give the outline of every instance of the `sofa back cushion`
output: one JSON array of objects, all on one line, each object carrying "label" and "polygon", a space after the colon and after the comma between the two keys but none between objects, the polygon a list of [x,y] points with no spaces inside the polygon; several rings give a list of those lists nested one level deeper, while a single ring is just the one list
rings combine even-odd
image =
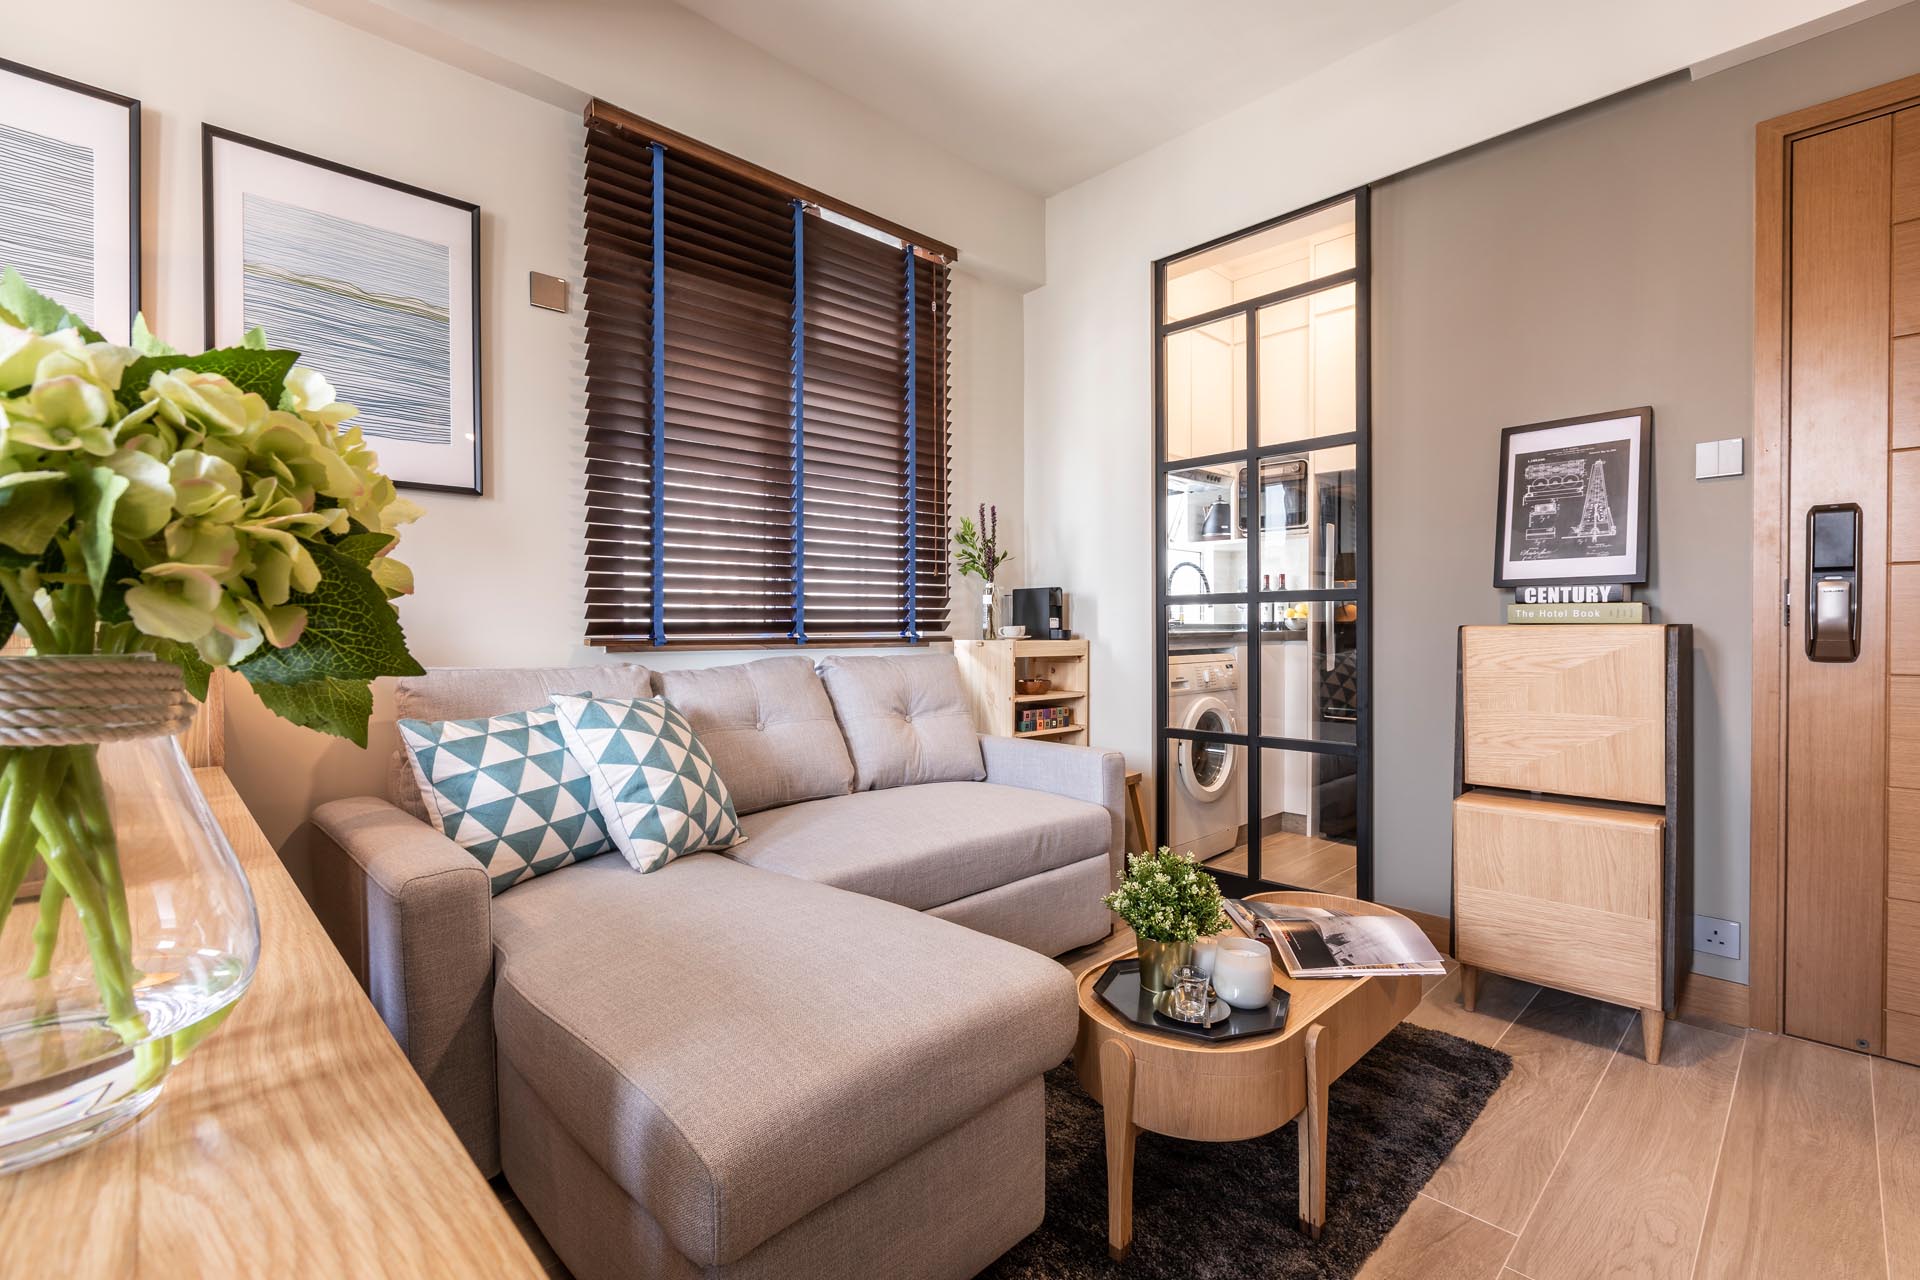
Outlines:
[{"label": "sofa back cushion", "polygon": [[819,668],[852,757],[857,791],[928,783],[983,780],[985,771],[957,662],[950,653],[920,655],[824,659]]},{"label": "sofa back cushion", "polygon": [[729,790],[738,813],[747,814],[812,799],[849,793],[855,772],[826,690],[810,658],[787,656],[719,667],[658,672],[659,692],[687,718]]},{"label": "sofa back cushion", "polygon": [[[437,668],[421,676],[400,678],[395,685],[396,718],[426,721],[466,720],[546,708],[553,693],[586,694],[614,698],[634,698],[652,695],[654,676],[648,668],[636,664],[622,663],[552,668]],[[431,821],[404,747],[395,751],[389,763],[388,800],[421,821]]]}]

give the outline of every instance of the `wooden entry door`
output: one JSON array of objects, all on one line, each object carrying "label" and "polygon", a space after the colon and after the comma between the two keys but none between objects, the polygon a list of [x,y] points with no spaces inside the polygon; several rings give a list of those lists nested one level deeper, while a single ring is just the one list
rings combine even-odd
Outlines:
[{"label": "wooden entry door", "polygon": [[[1797,129],[1762,126],[1756,360],[1759,372],[1756,491],[1756,624],[1753,1022],[1842,1047],[1920,1060],[1920,406],[1920,104],[1920,82],[1902,82],[1892,100],[1862,111],[1864,95],[1790,118]],[[1824,630],[1814,621],[1819,599],[1841,606]],[[1857,528],[1858,551],[1846,551],[1837,531]],[[1828,536],[1816,555],[1815,512]],[[1762,650],[1762,616],[1773,642]]]}]

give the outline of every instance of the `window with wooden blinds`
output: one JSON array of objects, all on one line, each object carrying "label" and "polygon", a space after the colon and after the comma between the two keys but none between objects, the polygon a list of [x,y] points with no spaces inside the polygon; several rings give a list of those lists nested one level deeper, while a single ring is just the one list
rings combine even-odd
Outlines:
[{"label": "window with wooden blinds", "polygon": [[602,647],[740,642],[901,642],[944,633],[947,623],[949,248],[930,249],[905,232],[693,142],[597,104],[589,110],[585,209],[587,346],[587,639]]}]

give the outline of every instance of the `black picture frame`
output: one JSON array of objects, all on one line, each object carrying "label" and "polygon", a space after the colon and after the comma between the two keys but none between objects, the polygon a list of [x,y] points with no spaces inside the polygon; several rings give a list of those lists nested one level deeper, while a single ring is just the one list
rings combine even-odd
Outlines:
[{"label": "black picture frame", "polygon": [[[129,305],[125,319],[129,338],[134,318],[141,312],[142,304],[142,107],[138,99],[0,57],[0,72],[39,82],[63,91],[95,99],[124,109],[128,117],[128,221],[127,270]],[[94,316],[94,328],[100,328],[100,317]]]},{"label": "black picture frame", "polygon": [[[1494,586],[1508,588],[1545,584],[1641,584],[1647,582],[1652,514],[1653,410],[1649,405],[1508,427],[1501,431],[1494,545]],[[1529,442],[1547,445],[1549,433],[1572,434],[1561,429],[1620,423],[1621,435],[1592,443],[1559,446],[1552,451],[1567,454],[1566,460],[1528,464],[1565,469],[1563,475],[1542,477],[1562,492],[1542,496],[1529,520],[1541,532],[1520,534],[1522,539],[1589,542],[1579,555],[1516,557],[1519,504],[1535,497],[1531,489],[1517,500],[1510,512],[1514,473]],[[1616,459],[1620,442],[1628,445],[1638,461],[1625,468],[1627,507],[1634,525],[1624,533],[1562,532],[1568,521],[1557,505],[1574,495],[1573,463],[1580,462],[1578,485],[1583,510],[1574,527],[1583,523],[1591,497],[1587,486],[1596,483],[1590,465]],[[1604,467],[1599,469],[1600,500],[1609,510],[1615,503],[1605,484]],[[1612,556],[1595,555],[1603,535],[1620,548]],[[1553,566],[1545,572],[1515,574],[1516,564]],[[1556,511],[1538,511],[1550,501]],[[1581,569],[1603,563],[1608,567]]]},{"label": "black picture frame", "polygon": [[483,316],[481,210],[477,204],[289,148],[204,122],[201,131],[203,226],[203,284],[205,341],[208,348],[216,347],[218,270],[216,246],[220,243],[216,204],[214,150],[219,141],[245,147],[424,201],[447,206],[469,215],[470,226],[472,426],[472,482],[470,486],[405,479],[382,466],[398,488],[479,496],[484,496]]}]

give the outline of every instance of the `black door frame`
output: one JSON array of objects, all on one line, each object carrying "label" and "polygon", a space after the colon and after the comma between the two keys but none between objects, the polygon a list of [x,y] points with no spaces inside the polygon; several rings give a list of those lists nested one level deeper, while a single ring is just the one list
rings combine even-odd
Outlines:
[{"label": "black door frame", "polygon": [[[1370,189],[1363,186],[1156,260],[1153,264],[1152,342],[1155,686],[1155,846],[1167,845],[1172,758],[1181,739],[1229,744],[1242,748],[1247,800],[1248,866],[1244,875],[1212,869],[1226,894],[1237,897],[1279,886],[1261,879],[1261,769],[1264,748],[1350,758],[1357,762],[1356,893],[1361,899],[1373,900],[1371,698],[1371,302]],[[1261,543],[1257,514],[1248,528],[1246,580],[1243,591],[1168,595],[1166,580],[1166,480],[1171,472],[1243,463],[1256,467],[1262,459],[1348,445],[1355,447],[1355,586],[1266,592],[1259,590]],[[1259,419],[1257,314],[1264,307],[1348,284],[1355,285],[1355,431],[1261,446]],[[1354,743],[1279,737],[1260,734],[1261,674],[1259,608],[1262,603],[1355,603],[1356,722]],[[1356,246],[1353,268],[1174,322],[1164,320],[1168,264],[1349,201],[1354,205]],[[1165,349],[1168,336],[1238,316],[1246,321],[1246,438],[1242,449],[1170,462],[1165,459]],[[1168,606],[1203,604],[1241,604],[1247,659],[1240,674],[1247,714],[1241,733],[1227,734],[1179,729],[1170,725]],[[1248,498],[1258,512],[1257,469]]]}]

